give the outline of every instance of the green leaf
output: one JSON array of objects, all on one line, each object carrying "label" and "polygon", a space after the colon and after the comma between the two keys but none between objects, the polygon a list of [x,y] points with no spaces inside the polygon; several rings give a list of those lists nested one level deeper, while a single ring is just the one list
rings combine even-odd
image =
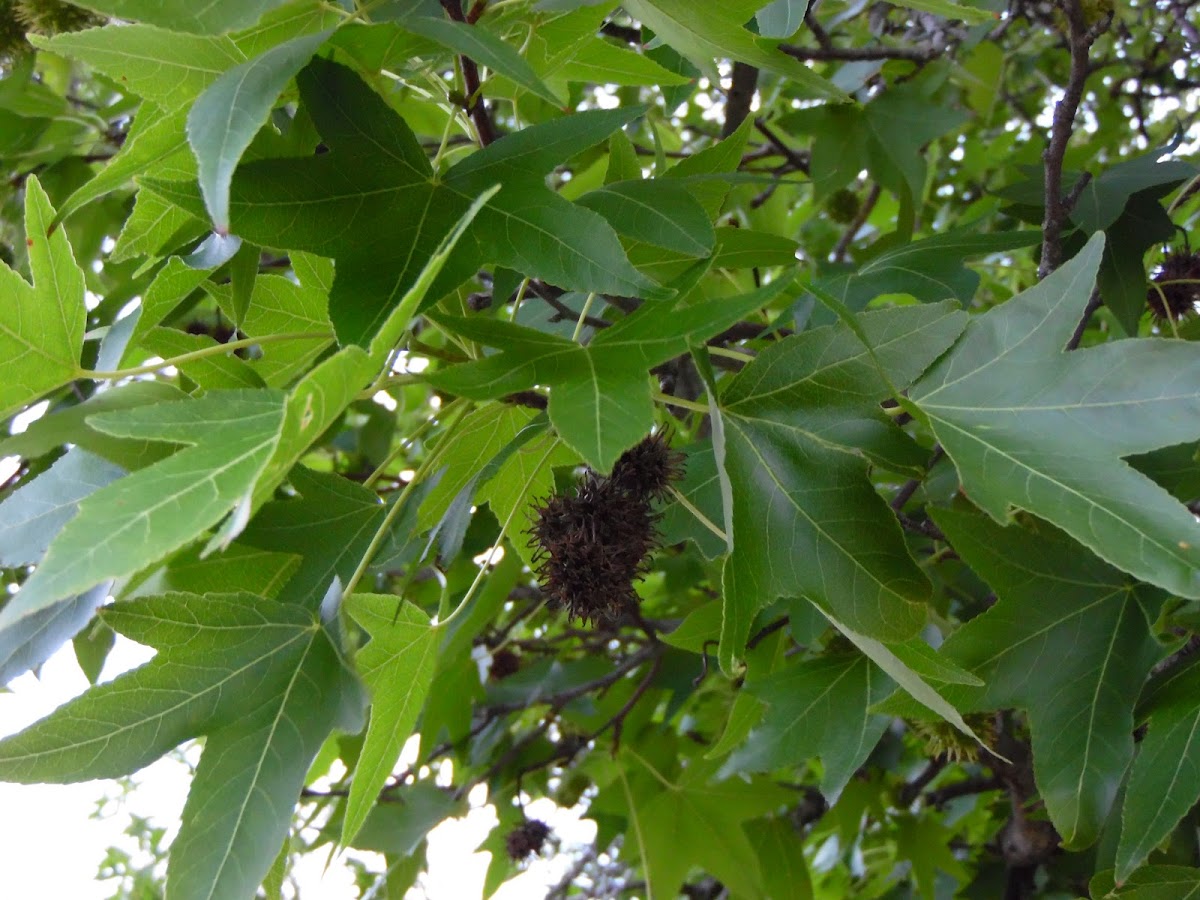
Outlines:
[{"label": "green leaf", "polygon": [[120,27],[113,26],[57,35],[52,38],[33,36],[30,41],[42,49],[83,62],[110,77],[125,89],[165,109],[178,109],[190,102],[225,71],[245,61],[246,57],[229,37],[204,37],[167,31],[151,25],[128,25]]},{"label": "green leaf", "polygon": [[25,229],[33,285],[28,284],[7,265],[0,264],[0,293],[6,298],[0,309],[0,355],[6,362],[6,374],[0,386],[0,418],[5,418],[42,394],[80,376],[79,359],[86,319],[84,300],[84,276],[75,260],[71,246],[62,228],[49,233],[55,212],[35,175],[26,181],[25,204]]},{"label": "green leaf", "polygon": [[619,232],[631,238],[691,256],[706,256],[713,248],[715,234],[705,211],[684,185],[667,180],[638,180],[609,183],[579,198],[578,203],[602,215]]},{"label": "green leaf", "polygon": [[1089,884],[1090,895],[1097,900],[1106,900],[1118,898],[1125,900],[1193,900],[1200,895],[1200,869],[1166,865],[1146,867],[1135,872],[1120,886],[1115,884],[1112,870],[1097,874]]},{"label": "green leaf", "polygon": [[[74,447],[45,472],[10,495],[0,506],[0,565],[15,567],[38,563],[58,531],[74,515],[81,500],[124,474],[122,469],[100,458]],[[31,615],[20,617],[9,611],[12,604],[0,609],[0,685],[41,664],[90,621],[96,608],[106,599],[110,585],[105,581],[95,589],[57,601]]]},{"label": "green leaf", "polygon": [[439,442],[429,463],[431,472],[440,474],[421,505],[417,520],[421,531],[431,529],[440,521],[454,500],[497,454],[534,420],[537,412],[525,408],[501,404],[487,404],[472,410],[463,417],[456,431],[454,440]]},{"label": "green leaf", "polygon": [[1198,170],[1195,165],[1180,159],[1164,159],[1175,147],[1169,146],[1155,149],[1137,158],[1123,161],[1107,168],[1096,177],[1088,181],[1071,211],[1071,220],[1089,233],[1107,229],[1116,223],[1132,197],[1158,187],[1157,195],[1161,196],[1169,189],[1195,176]]},{"label": "green leaf", "polygon": [[299,466],[290,473],[290,482],[298,496],[272,501],[261,508],[241,536],[241,543],[279,553],[299,553],[302,557],[301,563],[286,587],[286,597],[291,602],[315,611],[336,577],[344,585],[353,573],[383,519],[385,508],[373,492],[336,475],[316,472]]},{"label": "green leaf", "polygon": [[729,382],[719,401],[728,439],[726,465],[733,487],[734,548],[723,570],[725,617],[720,652],[722,666],[730,670],[745,644],[756,611],[778,597],[809,596],[854,631],[885,641],[903,641],[915,635],[923,623],[930,587],[909,554],[898,526],[867,476],[867,456],[889,456],[895,429],[877,406],[892,391],[874,364],[877,359],[897,385],[907,384],[960,333],[966,316],[948,304],[888,309],[859,317],[874,350],[874,360],[855,335],[843,326],[810,331],[773,344]]},{"label": "green leaf", "polygon": [[266,12],[282,5],[287,0],[210,0],[200,5],[186,0],[82,0],[78,4],[107,16],[138,22],[145,22],[168,29],[205,34],[215,34],[252,25]]},{"label": "green leaf", "polygon": [[755,13],[759,32],[763,37],[783,39],[791,37],[803,24],[804,17],[810,5],[808,0],[774,0]]},{"label": "green leaf", "polygon": [[[81,61],[110,77],[124,89],[153,102],[164,110],[177,110],[187,106],[226,71],[291,38],[332,27],[340,18],[329,7],[316,1],[293,3],[264,18],[260,24],[233,35],[209,36],[181,33],[172,24],[160,27],[148,17],[149,24],[124,24],[58,34],[51,38],[31,34],[30,41],[40,48]],[[220,0],[225,6],[242,10],[253,8],[236,0]],[[153,0],[125,0],[151,9],[161,6]],[[189,12],[199,8],[194,4],[187,4]],[[259,4],[274,0],[253,0]]]},{"label": "green leaf", "polygon": [[761,289],[739,296],[697,301],[689,304],[647,303],[620,322],[598,333],[587,347],[556,336],[493,319],[435,317],[438,322],[471,339],[504,347],[501,353],[432,374],[429,379],[439,387],[475,399],[487,399],[540,385],[550,386],[549,417],[563,440],[597,471],[607,472],[621,452],[641,439],[653,425],[653,402],[648,380],[648,369],[686,352],[690,343],[707,339],[777,297],[789,285],[789,279],[781,279]]},{"label": "green leaf", "polygon": [[21,618],[10,624],[0,621],[0,687],[14,678],[40,665],[48,659],[65,643],[80,632],[93,618],[96,610],[107,598],[112,583],[104,582],[96,587],[77,595],[55,602],[31,615]]},{"label": "green leaf", "polygon": [[690,868],[695,865],[711,872],[738,896],[762,896],[762,879],[757,856],[741,824],[776,807],[786,796],[778,787],[765,781],[745,784],[738,780],[709,785],[712,765],[696,762],[678,784],[670,786],[652,798],[631,798],[638,820],[637,829],[648,879],[647,896],[664,898],[676,895]]},{"label": "green leaf", "polygon": [[350,846],[375,802],[378,793],[398,760],[404,744],[413,731],[433,678],[441,635],[419,608],[394,596],[355,594],[346,600],[347,610],[353,619],[371,635],[371,641],[357,654],[357,667],[371,695],[372,709],[366,737],[351,784],[341,835],[342,846]]},{"label": "green leaf", "polygon": [[971,321],[960,342],[910,392],[958,469],[967,496],[999,522],[1016,506],[1051,521],[1108,561],[1142,579],[1188,598],[1200,598],[1200,528],[1188,509],[1120,458],[1200,438],[1200,380],[1192,374],[1200,349],[1186,342],[1162,340],[1119,341],[1063,354],[1090,295],[1105,240],[1098,233],[1076,257],[1031,290]]},{"label": "green leaf", "polygon": [[912,861],[912,877],[922,897],[936,897],[937,878],[935,873],[939,870],[955,878],[959,884],[968,884],[971,879],[971,874],[950,848],[955,832],[931,816],[902,815],[895,820],[892,837],[895,841],[899,858]]},{"label": "green leaf", "polygon": [[594,39],[585,42],[572,53],[556,71],[557,76],[567,81],[609,83],[621,85],[652,85],[673,86],[690,84],[692,79],[672,71],[645,55],[629,48],[619,47],[600,39]]},{"label": "green leaf", "polygon": [[322,361],[299,381],[288,396],[279,441],[271,458],[256,483],[253,503],[256,508],[268,500],[308,449],[339,417],[367,384],[378,367],[360,347],[347,347]]},{"label": "green leaf", "polygon": [[130,774],[187,739],[207,734],[204,752],[184,810],[181,831],[172,848],[168,875],[173,897],[251,896],[268,870],[286,833],[306,770],[335,721],[350,685],[331,642],[309,613],[247,594],[202,596],[177,594],[119,605],[106,611],[105,620],[121,633],[160,651],[150,663],[94,688],[18,734],[0,741],[0,778],[11,781],[67,783]]},{"label": "green leaf", "polygon": [[200,185],[215,230],[223,235],[229,231],[229,187],[234,170],[246,149],[265,121],[281,91],[333,31],[327,30],[285,41],[262,54],[225,72],[202,93],[193,105],[187,119],[188,140],[197,159]]},{"label": "green leaf", "polygon": [[470,58],[478,64],[486,66],[555,106],[561,106],[563,101],[544,83],[521,55],[514,49],[484,28],[450,20],[412,16],[402,21],[405,29],[440,44],[457,53]]},{"label": "green leaf", "polygon": [[1039,523],[1034,531],[1015,527],[1003,528],[979,513],[940,509],[934,517],[958,553],[997,591],[999,602],[948,637],[939,653],[983,678],[985,688],[948,684],[941,692],[961,711],[1001,709],[1016,706],[1028,710],[1036,783],[1054,824],[1068,848],[1083,848],[1096,840],[1133,754],[1133,708],[1145,680],[1162,651],[1149,630],[1163,597],[1156,590],[1131,584],[1129,579],[1051,527]]},{"label": "green leaf", "polygon": [[834,101],[846,101],[847,95],[798,61],[773,48],[770,42],[753,35],[743,27],[744,20],[737,12],[724,5],[710,6],[703,16],[697,16],[694,6],[684,0],[627,0],[625,6],[628,12],[668,43],[700,66],[711,66],[714,58],[728,57],[781,74],[790,79],[801,92],[811,97]]},{"label": "green leaf", "polygon": [[[293,277],[260,273],[255,277],[249,304],[240,329],[248,338],[272,334],[329,331],[329,341],[311,340],[279,342],[263,346],[263,357],[251,361],[252,369],[271,387],[284,387],[308,371],[333,341],[332,326],[328,318],[328,294],[333,281],[333,267],[331,261],[300,252],[291,254]],[[230,319],[235,319],[232,293],[210,283],[206,287]],[[167,268],[179,260],[171,258]]]},{"label": "green leaf", "polygon": [[302,559],[295,552],[270,552],[235,542],[222,552],[203,556],[200,546],[194,545],[171,557],[164,566],[139,582],[135,588],[122,594],[122,599],[171,593],[205,594],[244,591],[273,600],[296,572]]},{"label": "green leaf", "polygon": [[[979,274],[964,264],[967,259],[978,255],[1008,251],[1032,245],[1040,241],[1040,232],[1032,231],[976,234],[963,231],[937,235],[879,253],[851,273],[823,275],[815,285],[835,296],[852,311],[861,311],[875,298],[884,294],[908,294],[923,302],[934,302],[953,298],[965,305],[974,297],[981,280]],[[813,320],[815,324],[827,324],[818,313]],[[827,313],[824,320],[833,321]]]},{"label": "green leaf", "polygon": [[977,9],[964,6],[951,0],[897,0],[896,6],[927,12],[953,20],[960,20],[969,24],[975,24],[995,21],[997,14],[990,12],[985,9]]},{"label": "green leaf", "polygon": [[283,418],[283,397],[274,391],[213,392],[202,399],[156,404],[94,415],[90,422],[112,436],[165,441],[190,445],[170,457],[109,484],[80,502],[78,514],[59,532],[39,566],[3,612],[9,622],[32,614],[59,600],[111,578],[131,574],[198,537],[225,516],[248,494],[275,448]]},{"label": "green leaf", "polygon": [[579,457],[551,432],[547,432],[522,445],[503,463],[492,478],[475,495],[478,502],[487,502],[504,529],[504,534],[526,565],[535,568],[534,549],[530,530],[534,524],[535,502],[549,496],[554,490],[554,468],[576,464]]},{"label": "green leaf", "polygon": [[[490,261],[564,287],[629,296],[665,296],[665,292],[631,267],[612,228],[593,212],[573,205],[544,186],[543,178],[556,164],[602,140],[632,116],[630,110],[592,111],[518,131],[465,158],[436,181],[423,151],[407,125],[354,71],[317,57],[298,76],[302,100],[331,152],[314,157],[258,161],[239,167],[231,185],[231,222],[234,232],[255,243],[335,256],[338,271],[330,298],[330,314],[342,342],[368,344],[453,229],[482,194],[497,184],[503,185],[494,202],[480,211],[429,290],[424,303],[437,299]],[[143,185],[200,216],[203,206],[191,185],[147,180]],[[396,245],[412,248],[403,255],[393,252]]]},{"label": "green leaf", "polygon": [[355,848],[385,853],[393,853],[407,857],[417,853],[429,831],[444,820],[466,812],[466,801],[456,799],[453,791],[436,786],[432,781],[420,781],[395,792],[395,802],[377,804],[370,812],[352,844]]},{"label": "green leaf", "polygon": [[[182,109],[166,114],[147,103],[140,112],[128,138],[119,150],[94,177],[76,190],[61,204],[53,224],[57,225],[83,206],[123,186],[133,178],[165,160],[187,152],[186,125],[186,110]],[[138,128],[144,121],[149,123],[143,128]]]},{"label": "green leaf", "polygon": [[1200,667],[1192,664],[1177,667],[1152,686],[1141,702],[1149,711],[1149,729],[1140,744],[1128,781],[1116,859],[1116,878],[1123,883],[1168,836],[1187,812],[1200,798],[1200,699]]},{"label": "green leaf", "polygon": [[[945,98],[927,96],[925,84],[916,80],[884,90],[863,107],[827,106],[807,109],[788,114],[781,119],[780,126],[794,133],[814,133],[811,170],[816,199],[820,200],[851,182],[865,168],[909,209],[923,196],[927,170],[923,149],[924,145],[956,129],[968,118]],[[901,210],[899,226],[908,231],[912,213]]]},{"label": "green leaf", "polygon": [[[58,532],[75,514],[80,501],[123,475],[123,469],[78,448],[70,450],[37,478],[24,484],[0,503],[0,565],[14,567],[38,563]],[[0,622],[5,617],[0,611]]]},{"label": "green leaf", "polygon": [[888,645],[857,633],[830,617],[831,622],[865,655],[896,682],[907,694],[982,746],[987,746],[966,723],[957,709],[930,682],[983,686],[983,682],[977,677],[955,665],[952,661],[938,655],[918,637],[904,643]]},{"label": "green leaf", "polygon": [[749,689],[769,706],[761,725],[753,730],[744,745],[733,752],[723,767],[722,772],[765,772],[800,764],[817,755],[822,759],[824,771],[820,789],[832,804],[875,746],[891,719],[867,710],[894,690],[895,684],[868,659],[857,653],[838,653],[805,660],[767,676]]},{"label": "green leaf", "polygon": [[750,821],[744,825],[744,829],[757,855],[764,882],[765,895],[773,900],[810,900],[814,897],[813,886],[803,851],[803,838],[787,819],[779,818]]}]

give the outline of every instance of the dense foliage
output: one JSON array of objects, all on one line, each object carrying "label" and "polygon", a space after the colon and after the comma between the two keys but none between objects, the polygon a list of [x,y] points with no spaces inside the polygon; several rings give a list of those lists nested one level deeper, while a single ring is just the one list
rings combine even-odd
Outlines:
[{"label": "dense foliage", "polygon": [[[363,896],[400,898],[421,877],[427,832],[485,791],[501,822],[488,839],[490,890],[557,845],[553,830],[523,809],[538,797],[585,810],[598,828],[594,847],[578,849],[555,897],[1186,897],[1200,890],[1200,524],[1200,337],[1195,146],[1200,64],[1195,0],[911,0],[893,5],[855,0],[373,0],[88,0],[0,2],[0,338],[6,479],[0,497],[0,684],[40,664],[68,642],[94,682],[118,633],[157,654],[0,743],[0,780],[33,783],[124,777],[191,740],[203,745],[165,880],[177,900],[292,896],[287,872],[297,855],[338,846],[379,851],[380,870],[361,869]],[[126,891],[155,892],[156,874],[113,855],[108,866]],[[162,854],[163,833],[140,823],[144,848]]]}]

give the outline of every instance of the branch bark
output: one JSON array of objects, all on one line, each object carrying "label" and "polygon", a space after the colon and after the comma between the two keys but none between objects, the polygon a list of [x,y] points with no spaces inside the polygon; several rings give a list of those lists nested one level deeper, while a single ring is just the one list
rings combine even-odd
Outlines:
[{"label": "branch bark", "polygon": [[1043,279],[1058,268],[1062,261],[1062,235],[1070,210],[1068,199],[1063,196],[1062,179],[1064,158],[1089,72],[1088,53],[1095,40],[1108,29],[1113,17],[1112,11],[1089,26],[1080,0],[1063,0],[1062,7],[1067,23],[1066,41],[1070,56],[1070,74],[1063,98],[1055,105],[1049,142],[1043,154],[1045,211],[1043,223],[1043,241],[1038,276]]}]

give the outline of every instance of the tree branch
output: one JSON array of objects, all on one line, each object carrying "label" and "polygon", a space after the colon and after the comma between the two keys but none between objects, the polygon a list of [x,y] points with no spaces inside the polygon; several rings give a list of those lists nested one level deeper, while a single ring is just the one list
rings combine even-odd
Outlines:
[{"label": "tree branch", "polygon": [[[494,126],[482,95],[478,67],[474,60],[463,54],[460,59],[463,74],[465,91],[467,99],[467,110],[475,125],[478,139],[481,146],[486,146],[495,141],[497,137]],[[462,9],[462,0],[440,0],[441,4],[451,19],[467,24],[468,20]],[[472,14],[478,17],[473,8]]]},{"label": "tree branch", "polygon": [[1062,234],[1070,210],[1062,190],[1063,159],[1073,130],[1073,124],[1082,100],[1086,80],[1089,73],[1088,52],[1095,41],[1108,28],[1113,16],[1112,11],[1089,27],[1080,0],[1063,0],[1061,5],[1067,21],[1067,45],[1070,55],[1070,74],[1063,98],[1055,105],[1049,142],[1043,154],[1045,211],[1043,222],[1043,240],[1038,276],[1041,280],[1058,268],[1062,261]]}]

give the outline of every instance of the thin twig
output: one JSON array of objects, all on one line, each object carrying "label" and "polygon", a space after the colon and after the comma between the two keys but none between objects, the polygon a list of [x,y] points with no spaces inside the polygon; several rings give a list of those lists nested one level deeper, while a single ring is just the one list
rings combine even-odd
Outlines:
[{"label": "thin twig", "polygon": [[832,254],[834,261],[839,262],[844,261],[851,244],[868,219],[881,195],[881,186],[877,183],[873,183],[871,188],[854,218],[837,243]]}]

